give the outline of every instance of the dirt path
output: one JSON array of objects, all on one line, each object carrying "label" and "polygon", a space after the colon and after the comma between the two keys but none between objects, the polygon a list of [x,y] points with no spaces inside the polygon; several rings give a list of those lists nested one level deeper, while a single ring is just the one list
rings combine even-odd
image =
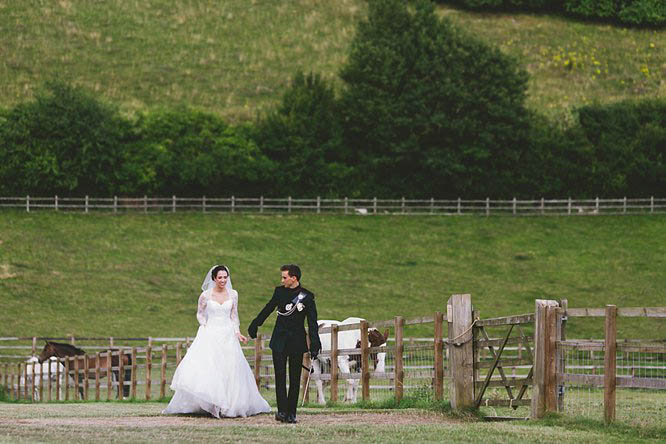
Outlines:
[{"label": "dirt path", "polygon": [[[206,417],[192,416],[118,416],[106,418],[98,417],[81,418],[75,417],[49,417],[18,419],[14,424],[24,426],[69,426],[120,427],[142,427],[186,426],[207,427],[234,426],[255,426],[278,427],[291,426],[276,422],[272,414],[242,418],[228,418],[218,419]],[[423,412],[384,412],[380,413],[372,412],[299,414],[297,426],[326,425],[356,425],[356,426],[385,424],[400,425],[451,423],[451,419],[433,413]]]}]

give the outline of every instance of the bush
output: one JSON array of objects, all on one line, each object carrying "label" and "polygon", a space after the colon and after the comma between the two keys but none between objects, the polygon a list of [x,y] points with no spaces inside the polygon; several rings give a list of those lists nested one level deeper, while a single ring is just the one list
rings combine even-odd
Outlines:
[{"label": "bush", "polygon": [[339,106],[335,96],[333,86],[318,74],[311,73],[307,75],[300,72],[295,75],[278,108],[257,122],[254,137],[261,150],[273,161],[277,168],[273,175],[273,184],[266,193],[281,196],[289,195],[310,196],[322,195],[329,196],[354,194],[352,174],[353,170],[347,163],[349,156],[342,143],[342,129]]},{"label": "bush", "polygon": [[128,153],[124,170],[126,177],[132,178],[139,188],[164,195],[258,195],[269,182],[268,172],[273,169],[272,163],[262,154],[245,129],[230,127],[215,115],[185,108],[171,110],[160,110],[140,115],[136,125],[139,140]]},{"label": "bush", "polygon": [[44,91],[38,93],[35,101],[18,105],[4,115],[5,122],[0,126],[0,192],[4,194],[78,194],[107,195],[116,191],[124,147],[131,135],[130,122],[122,118],[115,107],[103,103],[82,89],[58,81],[48,83]]},{"label": "bush", "polygon": [[616,18],[617,14],[616,4],[616,0],[565,0],[564,4],[564,8],[567,12],[585,17],[594,18]]},{"label": "bush", "polygon": [[527,75],[514,61],[437,17],[430,2],[420,1],[410,10],[402,0],[370,0],[368,17],[360,23],[346,64],[340,72],[345,85],[341,100],[345,124],[345,140],[352,150],[352,158],[376,187],[377,194],[388,196],[502,196],[509,192],[513,180],[512,171],[526,146],[529,116],[524,105]]},{"label": "bush", "polygon": [[666,2],[663,0],[627,0],[618,13],[618,17],[622,22],[637,25],[646,25],[657,26],[666,24]]}]

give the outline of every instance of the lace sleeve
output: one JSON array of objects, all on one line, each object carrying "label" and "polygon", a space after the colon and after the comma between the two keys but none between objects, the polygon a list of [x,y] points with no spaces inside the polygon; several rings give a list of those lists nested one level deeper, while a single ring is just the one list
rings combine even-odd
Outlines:
[{"label": "lace sleeve", "polygon": [[202,292],[200,296],[198,301],[197,318],[198,321],[201,326],[205,326],[207,322],[206,314],[207,298],[206,292]]},{"label": "lace sleeve", "polygon": [[232,298],[232,307],[230,315],[232,323],[235,333],[240,333],[239,327],[240,325],[238,313],[238,293],[235,291],[233,291]]}]

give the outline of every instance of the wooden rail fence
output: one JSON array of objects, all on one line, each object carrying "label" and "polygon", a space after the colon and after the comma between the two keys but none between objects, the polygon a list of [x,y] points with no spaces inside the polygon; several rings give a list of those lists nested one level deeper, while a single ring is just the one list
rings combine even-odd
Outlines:
[{"label": "wooden rail fence", "polygon": [[349,198],[327,199],[319,197],[310,199],[250,197],[179,197],[175,196],[165,197],[95,197],[91,196],[67,197],[58,196],[38,197],[26,195],[18,197],[0,197],[0,208],[24,210],[28,212],[41,210],[90,212],[97,211],[116,213],[122,212],[173,213],[180,211],[199,211],[205,213],[295,213],[381,215],[386,214],[427,215],[509,215],[518,216],[543,215],[653,214],[666,212],[666,198],[650,198],[571,199],[540,199],[520,200],[515,198],[503,200],[489,199],[404,199],[353,199]]}]

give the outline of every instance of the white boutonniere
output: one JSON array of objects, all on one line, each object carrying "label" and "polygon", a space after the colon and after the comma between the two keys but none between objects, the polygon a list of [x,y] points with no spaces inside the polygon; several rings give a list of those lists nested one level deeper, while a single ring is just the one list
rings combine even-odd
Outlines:
[{"label": "white boutonniere", "polygon": [[296,304],[297,309],[299,312],[303,310],[304,308],[304,304],[300,302]]},{"label": "white boutonniere", "polygon": [[286,305],[285,308],[286,311],[290,311],[293,307],[293,305],[294,304],[290,303]]}]

